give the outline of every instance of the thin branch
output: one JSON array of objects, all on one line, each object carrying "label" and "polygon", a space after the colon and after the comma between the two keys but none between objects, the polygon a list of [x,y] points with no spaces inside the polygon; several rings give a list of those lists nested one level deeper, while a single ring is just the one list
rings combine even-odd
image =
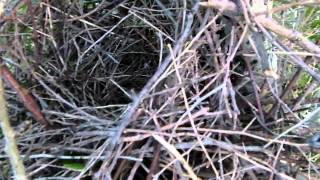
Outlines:
[{"label": "thin branch", "polygon": [[[169,55],[159,67],[155,74],[151,77],[147,83],[137,96],[136,96],[131,104],[128,108],[123,118],[121,119],[117,132],[112,140],[110,145],[110,149],[113,149],[114,147],[118,142],[123,131],[126,127],[132,120],[132,118],[136,112],[140,104],[145,97],[150,91],[154,84],[159,78],[170,64],[172,60],[171,55]],[[193,22],[193,14],[189,14],[187,21],[185,30],[182,34],[180,38],[177,42],[173,50],[175,56],[178,52],[183,46],[184,43],[187,39],[191,30],[191,26]]]},{"label": "thin branch", "polygon": [[301,47],[311,52],[316,54],[315,57],[320,58],[320,47],[306,38],[305,38],[303,34],[297,31],[292,30],[285,27],[281,25],[276,21],[272,19],[260,16],[259,16],[255,18],[256,22],[257,22],[264,26],[265,28],[270,30],[277,34],[286,38],[297,44]]},{"label": "thin branch", "polygon": [[[288,95],[290,91],[294,86],[299,79],[301,74],[303,73],[302,68],[299,67],[295,74],[292,77],[290,81],[283,91],[281,95],[280,94],[280,99],[284,100]],[[269,115],[267,116],[272,116],[276,111],[279,104],[276,102],[271,109],[267,114]],[[309,55],[305,60],[306,64],[307,63],[311,60],[311,58]]]},{"label": "thin branch", "polygon": [[[319,47],[315,44],[303,36],[303,34],[297,31],[294,31],[285,27],[281,25],[276,21],[270,18],[265,17],[260,15],[259,15],[254,18],[256,22],[261,24],[261,25],[277,34],[286,38],[297,44],[301,47],[309,51],[310,52],[315,53],[317,58],[320,58],[320,47]],[[211,7],[221,11],[230,13],[234,15],[237,14],[243,14],[243,12],[239,6],[235,3],[231,1],[227,0],[223,0],[224,3],[221,2],[221,0],[210,0],[206,3],[201,3],[201,5]]]},{"label": "thin branch", "polygon": [[[291,58],[288,60],[297,65],[302,69],[311,75],[316,81],[320,82],[320,75],[319,71],[315,70],[315,68],[312,68],[307,65],[300,57],[294,54],[289,54],[287,55]],[[278,40],[273,37],[270,32],[266,30],[264,26],[258,24],[259,27],[266,36],[270,41],[272,43],[280,49],[286,52],[290,52],[291,50],[291,49],[283,44]]]},{"label": "thin branch", "polygon": [[10,122],[7,111],[5,96],[4,90],[4,86],[1,73],[0,74],[0,123],[2,131],[6,144],[6,145],[5,149],[8,155],[10,160],[11,166],[15,179],[20,180],[26,180],[28,179],[26,175],[25,168],[21,159],[15,138],[15,133],[13,129],[10,124]]},{"label": "thin branch", "polygon": [[174,155],[176,159],[180,161],[183,166],[186,170],[189,176],[192,180],[197,180],[199,179],[191,167],[181,154],[180,154],[174,146],[170,144],[164,139],[161,137],[157,135],[153,135],[153,139],[154,138],[162,145],[171,153]]},{"label": "thin branch", "polygon": [[[294,2],[287,4],[285,4],[279,7],[274,8],[270,10],[270,14],[271,14],[287,10],[291,8],[293,8],[299,6],[306,6],[319,5],[320,3],[320,1],[316,0],[308,0],[306,1]],[[267,13],[269,12],[265,12],[263,13]]]},{"label": "thin branch", "polygon": [[257,105],[260,118],[257,118],[257,120],[259,123],[265,130],[273,135],[275,135],[275,134],[271,129],[267,127],[265,123],[265,119],[261,103],[257,87],[256,88],[256,84],[257,86],[255,78],[253,74],[252,69],[250,62],[249,63],[247,59],[245,59],[245,61],[247,68],[249,72],[250,79],[252,80],[252,84]]},{"label": "thin branch", "polygon": [[[41,111],[41,110],[38,104],[28,90],[21,86],[17,80],[15,79],[13,75],[10,71],[6,65],[0,65],[1,76],[6,80],[17,93],[19,97],[23,103],[26,108],[32,113],[34,118],[40,123],[44,125],[48,128],[52,127],[51,126],[50,122],[47,120]],[[2,60],[3,59],[0,59],[0,63]]]}]

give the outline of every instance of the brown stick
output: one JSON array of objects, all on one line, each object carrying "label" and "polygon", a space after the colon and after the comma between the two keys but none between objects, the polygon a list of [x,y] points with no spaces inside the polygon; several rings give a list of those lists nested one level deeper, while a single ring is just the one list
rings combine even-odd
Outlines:
[{"label": "brown stick", "polygon": [[[151,89],[154,84],[159,78],[170,64],[172,60],[172,56],[170,54],[163,62],[159,67],[152,77],[151,77],[147,83],[137,96],[136,96],[131,104],[128,108],[122,119],[121,119],[117,128],[117,131],[110,144],[108,148],[109,148],[110,152],[118,143],[122,133],[129,123],[133,120],[133,116],[135,115],[140,104],[145,97],[147,95],[148,95]],[[177,42],[174,49],[173,48],[174,55],[173,53],[174,57],[183,46],[183,44],[187,39],[192,28],[193,18],[193,17],[196,12],[189,14],[186,27],[185,30]]]},{"label": "brown stick", "polygon": [[260,17],[255,18],[256,22],[260,23],[262,25],[266,28],[281,36],[283,36],[287,38],[293,42],[297,44],[301,47],[309,51],[310,52],[315,53],[317,58],[320,58],[320,47],[319,47],[314,43],[309,40],[303,36],[303,34],[297,31],[292,30],[285,27],[279,24],[279,23],[272,19],[264,17],[258,16]]},{"label": "brown stick", "polygon": [[[285,4],[279,7],[272,8],[270,11],[271,14],[287,10],[291,8],[294,8],[298,6],[306,6],[319,5],[320,3],[320,1],[316,2],[317,1],[302,1],[298,2],[295,2],[287,4]],[[265,14],[269,12],[263,12],[264,15]],[[262,13],[258,13],[261,14],[262,14]]]},{"label": "brown stick", "polygon": [[266,126],[263,112],[262,107],[260,100],[259,94],[257,89],[256,84],[255,77],[254,77],[250,63],[250,62],[247,61],[249,60],[245,60],[246,65],[249,72],[249,75],[252,81],[252,84],[255,96],[256,102],[257,102],[258,110],[260,118],[261,119],[257,118],[257,120],[259,123],[265,130],[273,135],[275,135],[275,134],[271,129]]},{"label": "brown stick", "polygon": [[156,172],[159,166],[160,153],[161,147],[159,143],[158,142],[154,142],[157,143],[153,146],[155,147],[154,152],[154,157],[150,168],[149,173],[146,179],[147,180],[152,180],[153,178],[153,176]]},{"label": "brown stick", "polygon": [[[288,84],[280,96],[280,99],[284,100],[286,98],[290,91],[299,79],[301,74],[302,74],[303,71],[302,68],[299,67],[295,74],[293,76]],[[279,104],[279,103],[276,102],[272,107],[270,111],[266,114],[268,114],[268,116],[272,116],[275,112],[276,111]],[[306,56],[305,62],[308,63],[311,59],[311,58],[309,55],[307,58]]]},{"label": "brown stick", "polygon": [[39,106],[27,89],[23,88],[19,83],[14,77],[12,73],[10,71],[7,66],[2,64],[0,67],[0,70],[1,74],[4,78],[11,86],[17,93],[19,97],[23,103],[26,108],[32,113],[34,118],[40,123],[46,126],[47,127],[51,127],[51,125],[46,119],[41,111],[40,107]]},{"label": "brown stick", "polygon": [[[281,25],[276,21],[270,18],[265,17],[260,15],[259,15],[254,18],[254,19],[257,23],[261,24],[265,28],[270,30],[278,35],[282,36],[286,38],[295,43],[301,47],[311,52],[316,54],[315,57],[320,58],[320,49],[317,45],[306,38],[305,38],[303,34],[297,31],[292,30],[285,27]],[[226,11],[230,12],[234,14],[243,14],[242,10],[241,9],[235,2],[228,0],[223,0],[221,3],[221,0],[209,0],[209,1],[205,3],[201,3],[201,5],[211,7],[217,9],[221,11]]]}]

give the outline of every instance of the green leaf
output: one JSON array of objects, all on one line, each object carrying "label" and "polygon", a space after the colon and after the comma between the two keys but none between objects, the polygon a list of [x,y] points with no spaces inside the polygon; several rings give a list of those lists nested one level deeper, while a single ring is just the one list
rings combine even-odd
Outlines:
[{"label": "green leaf", "polygon": [[18,9],[17,13],[21,15],[22,14],[26,14],[28,9],[28,5],[25,4],[23,5]]},{"label": "green leaf", "polygon": [[309,74],[305,73],[304,72],[298,82],[298,85],[300,89],[304,89],[307,85],[309,85],[312,79],[312,78]]},{"label": "green leaf", "polygon": [[64,161],[63,163],[63,167],[64,167],[71,170],[77,171],[81,171],[85,168],[85,164],[80,162]]}]

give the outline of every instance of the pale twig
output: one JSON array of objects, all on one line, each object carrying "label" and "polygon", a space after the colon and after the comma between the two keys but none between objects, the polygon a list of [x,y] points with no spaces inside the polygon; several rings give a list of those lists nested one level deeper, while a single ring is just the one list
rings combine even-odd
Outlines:
[{"label": "pale twig", "polygon": [[317,58],[320,58],[320,47],[319,47],[315,44],[306,38],[305,38],[303,34],[297,31],[294,31],[283,26],[274,20],[269,18],[261,17],[260,16],[255,19],[255,20],[266,28],[281,36],[285,37],[293,42],[297,44],[301,47],[307,50],[312,53],[315,53]]},{"label": "pale twig", "polygon": [[193,180],[198,180],[198,178],[188,163],[183,157],[177,150],[174,146],[170,144],[165,140],[161,137],[157,135],[153,135],[154,138],[161,144],[171,153],[180,161],[188,173],[190,178]]},{"label": "pale twig", "polygon": [[15,138],[15,134],[13,128],[11,127],[9,117],[8,118],[6,103],[4,90],[4,86],[1,74],[0,72],[0,123],[2,131],[6,144],[6,145],[5,149],[8,155],[10,160],[11,166],[15,179],[22,180],[26,180],[28,179],[26,175],[25,168],[21,159]]},{"label": "pale twig", "polygon": [[[270,18],[268,18],[260,15],[255,17],[254,16],[254,20],[261,25],[277,34],[284,37],[297,44],[301,47],[307,50],[312,53],[315,53],[317,58],[320,58],[320,48],[315,44],[306,38],[305,38],[303,34],[297,31],[294,31],[285,27],[281,25],[276,21]],[[207,3],[202,3],[202,5],[208,6],[219,10],[222,11],[226,10],[234,14],[242,14],[241,10],[234,2],[230,1],[223,1],[226,3],[220,3],[222,2],[216,0],[212,0]],[[256,13],[260,13],[262,12],[258,12]]]},{"label": "pale twig", "polygon": [[[128,108],[120,122],[117,133],[116,133],[109,146],[109,150],[112,150],[118,142],[123,131],[126,127],[132,120],[133,115],[135,114],[138,107],[141,102],[150,91],[154,84],[163,73],[172,61],[171,56],[168,56],[164,61],[158,68],[158,69],[153,76],[152,76],[144,87],[137,96],[136,96],[131,104]],[[190,33],[192,28],[193,18],[193,13],[189,14],[185,30],[182,34],[180,38],[177,42],[173,50],[175,56],[175,54],[182,48],[184,43],[187,39]],[[197,4],[196,7],[198,6]]]},{"label": "pale twig", "polygon": [[269,142],[264,146],[265,148],[272,144],[273,143],[280,138],[286,135],[290,132],[299,127],[307,122],[311,121],[320,114],[320,107],[319,107],[313,111],[310,113],[309,113],[307,117],[300,121],[296,124],[289,128],[285,131],[280,134],[272,140]]},{"label": "pale twig", "polygon": [[320,3],[320,1],[316,0],[308,0],[304,1],[294,2],[287,4],[285,4],[279,7],[274,8],[270,10],[272,14],[275,13],[287,10],[291,8],[293,8],[299,6],[312,6],[319,5]]}]

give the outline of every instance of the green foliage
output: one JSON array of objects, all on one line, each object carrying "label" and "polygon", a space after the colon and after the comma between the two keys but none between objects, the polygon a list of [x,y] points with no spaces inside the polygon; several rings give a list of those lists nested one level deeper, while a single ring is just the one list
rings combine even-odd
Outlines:
[{"label": "green foliage", "polygon": [[314,163],[319,164],[320,164],[320,154],[318,154],[312,153],[310,159],[309,160]]},{"label": "green foliage", "polygon": [[298,86],[302,89],[304,89],[309,85],[312,80],[312,78],[309,74],[305,73],[304,72],[298,82]]},{"label": "green foliage", "polygon": [[83,9],[87,10],[91,10],[97,7],[97,4],[98,6],[100,2],[101,4],[101,0],[85,0],[87,1],[83,1],[81,7],[82,5]]},{"label": "green foliage", "polygon": [[24,5],[23,5],[17,10],[17,14],[19,15],[23,15],[27,13],[28,7],[25,3]]},{"label": "green foliage", "polygon": [[77,171],[82,171],[85,167],[85,163],[81,162],[66,160],[65,160],[61,163],[63,163],[63,167],[64,167],[70,170]]},{"label": "green foliage", "polygon": [[310,28],[313,29],[320,28],[320,19],[315,19],[317,20],[313,20],[310,24]]},{"label": "green foliage", "polygon": [[310,40],[315,41],[313,42],[320,40],[320,8],[318,7],[308,7],[307,9],[306,7],[305,18],[305,22],[307,22],[303,24],[304,29],[306,29],[306,31]]},{"label": "green foliage", "polygon": [[319,33],[314,34],[309,37],[309,39],[315,42],[319,40],[320,40],[320,32],[317,32]]},{"label": "green foliage", "polygon": [[320,13],[317,17],[319,18],[314,20],[310,23],[310,28],[313,32],[314,31],[309,37],[312,41],[316,41],[320,40]]},{"label": "green foliage", "polygon": [[25,35],[21,36],[21,37],[23,44],[21,44],[25,47],[24,48],[22,48],[26,50],[26,54],[30,55],[31,54],[33,53],[34,49],[34,43],[32,37],[32,32],[33,30],[31,28],[27,27],[20,27],[23,28],[22,32],[26,33]]},{"label": "green foliage", "polygon": [[[297,6],[299,7],[294,7],[279,13],[274,14],[274,17],[286,27],[301,32],[312,41],[315,42],[320,40],[320,7],[314,6]],[[300,78],[295,89],[292,93],[292,98],[296,98],[304,93],[305,89],[309,86],[312,81],[312,77],[306,73],[303,73]],[[282,0],[278,1],[274,1],[274,7],[278,7],[284,4],[290,3],[293,1],[287,1]],[[320,93],[319,89],[310,94],[309,98],[320,98]],[[291,67],[286,70],[285,74],[288,74],[290,72],[295,72],[296,67]],[[320,69],[318,64],[315,64],[314,67]]]}]

